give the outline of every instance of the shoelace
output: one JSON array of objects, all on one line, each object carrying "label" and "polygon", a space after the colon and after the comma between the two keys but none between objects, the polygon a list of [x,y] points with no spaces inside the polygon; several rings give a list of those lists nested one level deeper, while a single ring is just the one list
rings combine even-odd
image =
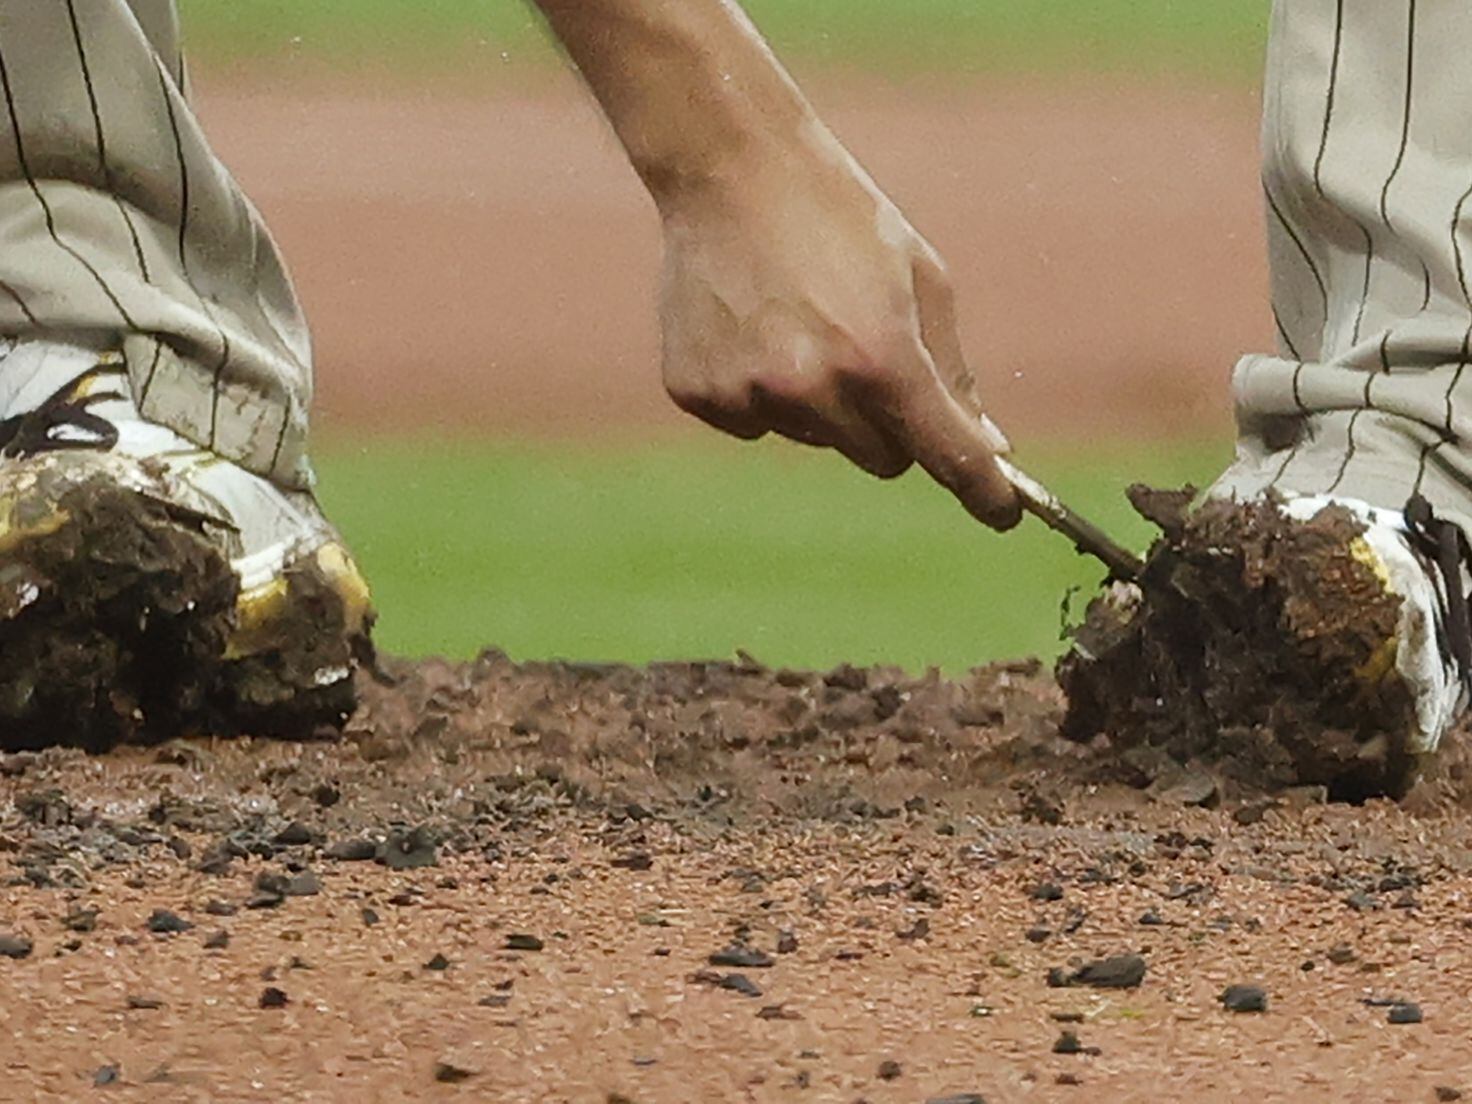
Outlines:
[{"label": "shoelace", "polygon": [[1436,516],[1434,508],[1424,496],[1417,494],[1408,501],[1404,510],[1404,517],[1411,536],[1418,549],[1435,564],[1441,579],[1445,602],[1444,644],[1454,659],[1464,686],[1472,691],[1472,608],[1464,579],[1464,568],[1472,565],[1472,545],[1459,525]]},{"label": "shoelace", "polygon": [[[69,382],[34,409],[0,421],[0,456],[24,458],[50,451],[80,449],[111,450],[118,441],[118,431],[112,423],[90,411],[90,407],[96,403],[125,397],[119,391],[102,391],[78,397],[77,393],[90,379],[113,370],[100,365]],[[64,428],[79,431],[86,437],[58,436],[57,431]]]}]

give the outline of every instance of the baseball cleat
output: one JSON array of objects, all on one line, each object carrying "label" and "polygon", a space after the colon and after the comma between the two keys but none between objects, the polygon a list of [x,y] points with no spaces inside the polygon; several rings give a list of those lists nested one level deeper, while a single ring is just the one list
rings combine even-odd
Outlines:
[{"label": "baseball cleat", "polygon": [[190,731],[247,731],[263,735],[297,735],[343,721],[354,705],[354,673],[368,655],[372,613],[368,590],[350,555],[309,492],[290,492],[143,418],[135,405],[121,353],[67,340],[0,341],[0,748],[66,743],[100,747],[124,739],[164,738]]},{"label": "baseball cleat", "polygon": [[1078,739],[1104,732],[1119,744],[1164,749],[1177,761],[1206,760],[1252,784],[1323,783],[1341,797],[1403,792],[1467,709],[1472,647],[1467,615],[1466,540],[1454,526],[1438,521],[1423,500],[1415,499],[1403,514],[1340,497],[1273,495],[1245,502],[1212,497],[1189,511],[1185,497],[1149,514],[1166,530],[1138,584],[1116,584],[1092,606],[1058,672],[1071,703],[1064,730]]}]

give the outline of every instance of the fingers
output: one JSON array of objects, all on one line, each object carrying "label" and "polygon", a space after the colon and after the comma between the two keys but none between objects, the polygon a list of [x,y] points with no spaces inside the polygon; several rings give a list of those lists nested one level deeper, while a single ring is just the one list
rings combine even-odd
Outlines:
[{"label": "fingers", "polygon": [[754,387],[754,404],[764,424],[784,437],[808,445],[833,448],[869,474],[885,479],[895,478],[910,468],[913,462],[898,443],[889,438],[881,428],[871,424],[859,413],[850,409],[832,393],[803,399],[786,398],[761,387]]},{"label": "fingers", "polygon": [[893,432],[917,463],[935,480],[947,488],[975,518],[998,530],[1010,529],[1021,519],[1021,507],[1015,490],[995,463],[994,456],[1005,449],[1006,441],[989,421],[962,406],[940,380],[933,367],[929,368],[928,379],[918,373],[900,398],[899,413]]}]

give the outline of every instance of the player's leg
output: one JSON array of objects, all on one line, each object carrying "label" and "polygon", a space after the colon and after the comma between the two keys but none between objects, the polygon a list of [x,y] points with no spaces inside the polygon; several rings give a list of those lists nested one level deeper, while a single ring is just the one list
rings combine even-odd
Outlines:
[{"label": "player's leg", "polygon": [[1240,432],[1237,458],[1213,489],[1215,496],[1173,540],[1174,578],[1189,597],[1174,620],[1169,601],[1122,594],[1128,632],[1096,649],[1112,662],[1075,661],[1074,700],[1109,704],[1115,683],[1132,693],[1119,729],[1159,727],[1162,717],[1184,716],[1213,743],[1220,732],[1270,733],[1269,753],[1292,761],[1300,777],[1361,792],[1404,784],[1466,706],[1472,642],[1466,611],[1465,529],[1472,529],[1472,317],[1466,216],[1472,211],[1472,71],[1463,60],[1472,39],[1472,6],[1413,0],[1275,0],[1264,101],[1264,186],[1279,350],[1243,359],[1233,378]]},{"label": "player's leg", "polygon": [[61,641],[88,659],[99,737],[237,707],[246,715],[306,703],[305,716],[339,713],[350,696],[352,649],[365,632],[366,596],[354,568],[311,498],[305,427],[311,386],[309,341],[293,290],[262,221],[210,149],[182,92],[175,10],[165,0],[0,0],[0,427],[0,641],[8,660],[0,676],[0,724],[7,736],[38,724],[66,686],[48,668]]},{"label": "player's leg", "polygon": [[[1465,703],[1472,639],[1464,614],[1465,554],[1457,529],[1472,531],[1472,371],[1472,292],[1466,263],[1472,175],[1472,75],[1463,58],[1472,38],[1472,7],[1411,0],[1277,0],[1274,6],[1264,102],[1264,186],[1279,352],[1244,358],[1233,378],[1240,430],[1238,458],[1214,490],[1246,500],[1270,491],[1298,500],[1295,510],[1305,517],[1325,498],[1346,502],[1372,519],[1367,535],[1381,580],[1405,604],[1392,641],[1396,671],[1420,702],[1419,746],[1432,746]],[[1409,525],[1404,511],[1413,500],[1431,508]]]},{"label": "player's leg", "polygon": [[1280,336],[1279,355],[1246,357],[1236,372],[1235,389],[1242,432],[1242,454],[1225,484],[1243,494],[1270,487],[1292,493],[1345,495],[1399,512],[1413,494],[1424,494],[1439,513],[1472,530],[1471,372],[1472,294],[1467,267],[1472,186],[1472,74],[1463,59],[1472,39],[1472,7],[1407,0],[1279,0],[1275,12],[1265,99],[1264,180],[1273,276],[1273,305]]}]

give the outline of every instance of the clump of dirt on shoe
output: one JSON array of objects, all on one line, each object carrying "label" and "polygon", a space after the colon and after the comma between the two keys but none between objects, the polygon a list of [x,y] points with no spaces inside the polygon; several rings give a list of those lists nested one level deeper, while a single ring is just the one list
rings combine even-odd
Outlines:
[{"label": "clump of dirt on shoe", "polygon": [[1352,554],[1364,525],[1345,509],[1329,506],[1307,522],[1288,519],[1269,501],[1246,504],[1212,501],[1190,511],[1194,491],[1159,492],[1136,486],[1129,493],[1134,506],[1165,533],[1151,553],[1141,596],[1122,602],[1123,587],[1093,602],[1057,675],[1070,703],[1063,732],[1078,740],[1104,734],[1131,759],[1160,753],[1182,763],[1209,762],[1217,773],[1254,787],[1325,784],[1334,796],[1350,799],[1403,792],[1415,766],[1398,740],[1411,716],[1412,698],[1398,678],[1377,677],[1391,671],[1400,609],[1370,567]]},{"label": "clump of dirt on shoe", "polygon": [[[61,745],[100,751],[122,742],[147,742],[195,734],[233,734],[247,727],[262,735],[306,736],[322,723],[342,723],[354,706],[352,681],[320,689],[295,665],[269,656],[237,661],[226,658],[239,584],[220,548],[205,534],[206,519],[103,477],[74,483],[47,469],[37,477],[57,484],[27,497],[50,516],[68,519],[47,536],[17,541],[0,566],[0,751]],[[300,639],[309,640],[333,627],[325,613],[317,635],[308,623],[322,605],[302,594]],[[11,519],[24,528],[26,517]]]}]

